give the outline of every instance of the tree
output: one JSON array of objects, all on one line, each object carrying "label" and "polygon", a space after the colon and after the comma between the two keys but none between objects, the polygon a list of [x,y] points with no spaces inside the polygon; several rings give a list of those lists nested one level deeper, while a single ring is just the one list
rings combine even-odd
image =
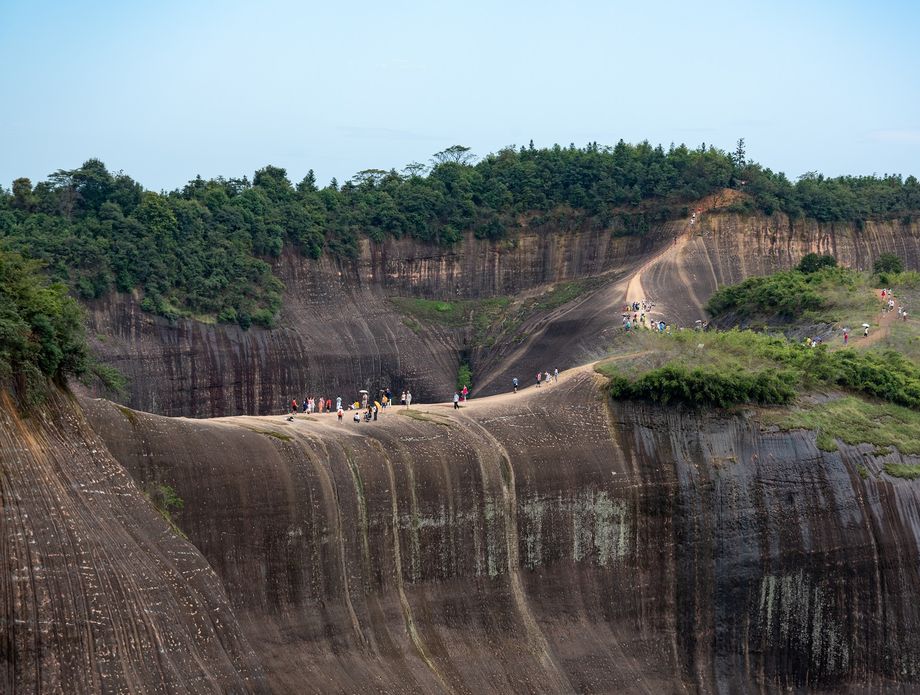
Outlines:
[{"label": "tree", "polygon": [[732,162],[737,170],[744,168],[746,164],[746,160],[745,143],[744,138],[740,138],[737,143],[735,152],[732,156]]},{"label": "tree", "polygon": [[826,267],[834,267],[838,264],[836,258],[830,255],[821,255],[814,253],[809,253],[803,257],[797,267],[798,271],[808,274],[816,272]]},{"label": "tree", "polygon": [[34,198],[32,192],[32,184],[30,178],[22,177],[14,180],[12,184],[13,207],[24,210],[31,210],[34,203]]},{"label": "tree", "polygon": [[464,165],[469,164],[476,158],[470,151],[471,148],[460,145],[454,145],[442,151],[435,153],[432,158],[436,165],[448,163],[454,163]]},{"label": "tree", "polygon": [[316,179],[313,169],[310,169],[300,183],[298,183],[296,187],[298,192],[303,193],[315,192],[317,190]]},{"label": "tree", "polygon": [[404,167],[403,171],[406,176],[410,178],[417,178],[422,176],[425,174],[428,167],[422,163],[416,162],[411,162]]},{"label": "tree", "polygon": [[876,260],[872,268],[876,274],[889,273],[901,273],[904,269],[904,265],[902,259],[896,255],[891,253],[882,253]]}]

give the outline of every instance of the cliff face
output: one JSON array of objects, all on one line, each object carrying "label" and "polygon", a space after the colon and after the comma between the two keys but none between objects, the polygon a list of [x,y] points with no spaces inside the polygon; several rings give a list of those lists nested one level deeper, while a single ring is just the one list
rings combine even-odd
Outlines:
[{"label": "cliff face", "polygon": [[7,693],[99,693],[136,692],[203,693],[263,692],[267,690],[259,662],[240,630],[220,582],[198,551],[170,528],[88,426],[78,406],[62,395],[25,419],[0,392],[0,691]]},{"label": "cliff face", "polygon": [[[880,252],[895,251],[912,267],[920,267],[920,225],[868,223],[861,229],[843,226],[706,212],[694,225],[683,219],[663,226],[640,238],[613,238],[608,231],[531,229],[514,241],[490,242],[469,238],[452,249],[429,247],[406,239],[364,245],[355,262],[314,261],[286,253],[275,269],[287,286],[278,329],[249,331],[180,319],[175,325],[142,312],[134,299],[118,295],[90,306],[89,334],[99,355],[130,377],[129,405],[152,412],[200,417],[280,412],[292,397],[351,395],[361,388],[409,388],[422,400],[445,400],[452,395],[461,352],[468,352],[462,333],[433,325],[411,326],[387,297],[407,296],[453,300],[516,295],[562,281],[595,277],[594,289],[565,305],[528,315],[518,328],[489,347],[473,349],[474,391],[483,395],[507,390],[511,378],[530,379],[537,369],[568,368],[600,356],[620,322],[619,310],[630,291],[655,300],[665,321],[690,326],[717,285],[792,266],[809,250],[835,254],[842,264],[868,268]],[[641,270],[641,283],[631,282]]]},{"label": "cliff face", "polygon": [[777,691],[789,688],[914,689],[920,677],[920,605],[915,601],[920,569],[920,484],[887,477],[880,469],[885,461],[919,462],[916,457],[873,458],[862,446],[825,454],[814,447],[814,433],[765,431],[753,416],[714,416],[607,403],[590,372],[579,371],[548,388],[471,402],[458,412],[438,405],[410,414],[390,412],[375,424],[336,423],[332,415],[306,419],[246,418],[207,422],[125,414],[104,401],[87,403],[90,420],[117,458],[139,481],[169,482],[186,502],[177,522],[223,580],[228,597],[276,692],[482,692]]},{"label": "cliff face", "polygon": [[453,300],[514,294],[547,283],[619,270],[654,246],[657,237],[616,239],[607,232],[585,230],[556,235],[540,229],[522,235],[513,243],[491,243],[470,237],[453,249],[431,247],[408,240],[391,240],[379,245],[365,242],[355,262],[338,262],[326,257],[316,262],[288,252],[275,267],[286,287],[278,329],[241,331],[238,327],[179,320],[174,324],[141,311],[135,298],[115,295],[90,305],[88,334],[98,355],[128,376],[131,390],[125,401],[136,408],[161,414],[201,417],[280,412],[291,399],[305,396],[352,396],[359,388],[411,388],[417,398],[443,400],[453,393],[463,336],[429,324],[413,330],[387,297],[412,296]]}]

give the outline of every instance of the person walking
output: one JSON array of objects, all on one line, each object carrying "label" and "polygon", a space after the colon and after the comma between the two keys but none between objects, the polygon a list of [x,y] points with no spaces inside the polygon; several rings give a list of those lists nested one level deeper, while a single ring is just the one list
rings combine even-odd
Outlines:
[{"label": "person walking", "polygon": [[517,393],[519,382],[516,376],[512,379],[513,393]]},{"label": "person walking", "polygon": [[456,392],[455,391],[453,399],[453,403],[454,409],[459,409],[460,407],[459,403],[460,399],[460,394]]},{"label": "person walking", "polygon": [[864,326],[864,337],[868,337],[869,333],[869,326]]},{"label": "person walking", "polygon": [[553,379],[554,383],[558,383],[559,372],[558,368],[555,368],[553,374]]},{"label": "person walking", "polygon": [[339,396],[336,399],[336,409],[341,411],[342,407],[342,398],[343,397]]},{"label": "person walking", "polygon": [[848,332],[846,331],[844,331],[843,340],[845,346],[849,345],[848,344]]},{"label": "person walking", "polygon": [[411,391],[407,391],[406,394],[406,406],[407,408],[411,406],[412,398],[412,396]]},{"label": "person walking", "polygon": [[407,405],[406,404],[406,392],[404,389],[401,393],[400,404],[403,406]]},{"label": "person walking", "polygon": [[468,396],[469,390],[467,386],[468,385],[464,385],[461,392],[461,400],[465,402],[466,402]]},{"label": "person walking", "polygon": [[541,384],[542,374],[542,373],[538,371],[536,375],[536,386],[539,388]]}]

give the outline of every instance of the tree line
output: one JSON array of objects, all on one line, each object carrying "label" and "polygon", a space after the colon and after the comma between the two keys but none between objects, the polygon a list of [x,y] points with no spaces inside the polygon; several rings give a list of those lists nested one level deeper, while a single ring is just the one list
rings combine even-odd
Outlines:
[{"label": "tree line", "polygon": [[335,180],[320,188],[312,171],[295,184],[280,167],[266,166],[249,178],[195,178],[180,189],[158,193],[147,190],[123,172],[112,173],[96,158],[73,170],[60,170],[35,185],[27,178],[15,179],[10,190],[0,189],[0,235],[8,246],[44,262],[53,278],[67,282],[83,299],[95,299],[113,291],[140,291],[144,309],[169,317],[188,315],[213,318],[222,322],[271,326],[280,307],[282,285],[272,272],[271,263],[287,245],[314,259],[326,253],[343,259],[356,256],[360,238],[379,242],[390,237],[408,237],[444,247],[459,242],[467,232],[481,239],[503,239],[523,226],[605,229],[616,235],[641,235],[657,223],[687,214],[688,204],[729,186],[750,194],[734,206],[737,212],[781,213],[824,221],[859,221],[878,218],[912,220],[920,213],[920,185],[915,177],[877,176],[827,178],[809,173],[793,183],[784,176],[747,160],[742,140],[733,153],[710,146],[665,148],[619,142],[615,146],[509,147],[476,161],[467,147],[454,146],[435,154],[427,164],[413,163],[400,170],[365,169],[341,185]]}]

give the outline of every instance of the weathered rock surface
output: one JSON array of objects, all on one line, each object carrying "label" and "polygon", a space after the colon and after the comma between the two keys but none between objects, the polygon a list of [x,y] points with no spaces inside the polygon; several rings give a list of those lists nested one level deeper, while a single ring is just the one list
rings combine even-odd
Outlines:
[{"label": "weathered rock surface", "polygon": [[169,527],[87,424],[79,407],[63,395],[25,420],[0,392],[0,673],[0,692],[10,695],[21,693],[220,693],[268,692],[260,664],[242,633],[219,580],[198,551]]},{"label": "weathered rock surface", "polygon": [[833,252],[843,264],[868,268],[879,253],[893,250],[912,267],[920,267],[920,225],[867,222],[862,228],[784,219],[705,213],[693,226],[686,220],[669,223],[640,238],[612,238],[610,231],[531,229],[512,241],[488,242],[469,237],[453,249],[434,248],[405,239],[365,244],[355,262],[314,261],[286,253],[275,269],[287,286],[278,328],[270,331],[178,320],[175,324],[142,312],[134,298],[116,295],[90,306],[89,334],[99,355],[129,376],[131,390],[125,402],[136,408],[161,414],[199,417],[279,413],[291,397],[348,395],[360,388],[409,387],[422,400],[445,400],[452,394],[461,352],[467,349],[462,334],[429,324],[413,332],[387,297],[404,296],[445,299],[511,296],[565,280],[601,277],[597,289],[564,306],[534,314],[493,346],[472,350],[475,392],[486,395],[506,390],[512,376],[528,381],[538,369],[569,368],[600,356],[620,322],[619,314],[631,276],[644,267],[642,293],[657,302],[666,321],[689,325],[702,315],[702,306],[717,284],[792,266],[808,251]]},{"label": "weathered rock surface", "polygon": [[[917,457],[873,458],[864,446],[824,454],[815,447],[813,433],[764,431],[754,416],[718,416],[608,403],[590,370],[566,374],[558,385],[471,402],[458,412],[445,405],[385,414],[378,423],[337,423],[333,415],[304,418],[234,418],[209,422],[127,414],[105,401],[87,402],[89,419],[119,461],[143,484],[166,481],[186,500],[177,522],[219,575],[244,632],[258,653],[274,692],[738,692],[799,690],[914,691],[920,678],[920,551],[920,483],[894,479],[880,472],[885,460],[918,463]],[[860,464],[872,473],[864,480],[857,472]]]}]

